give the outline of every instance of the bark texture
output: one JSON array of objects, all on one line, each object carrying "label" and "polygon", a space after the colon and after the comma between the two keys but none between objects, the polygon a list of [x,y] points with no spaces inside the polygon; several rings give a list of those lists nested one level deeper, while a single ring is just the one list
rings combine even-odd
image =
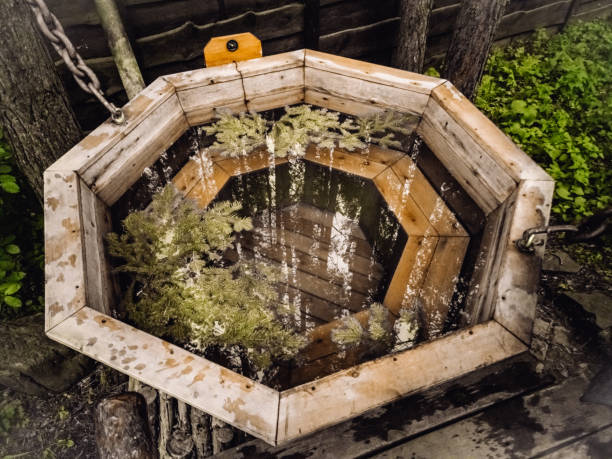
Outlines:
[{"label": "bark texture", "polygon": [[304,47],[310,49],[315,50],[319,50],[320,24],[320,0],[304,0]]},{"label": "bark texture", "polygon": [[498,25],[506,4],[506,0],[462,0],[461,9],[456,21],[451,42],[447,53],[444,67],[445,71],[444,77],[451,81],[466,97],[472,99],[475,93],[475,89],[480,81],[493,40]]},{"label": "bark texture", "polygon": [[100,459],[122,459],[126,458],[141,459],[154,459],[156,455],[148,423],[145,399],[139,394],[132,391],[103,399],[97,406],[95,412],[96,441]]},{"label": "bark texture", "polygon": [[433,5],[433,0],[401,0],[400,5],[400,21],[397,45],[392,60],[394,66],[401,69],[419,73],[423,72],[423,66],[425,55],[429,18]]},{"label": "bark texture", "polygon": [[24,174],[41,202],[43,194],[43,171],[81,139],[81,131],[64,89],[47,48],[43,44],[41,36],[36,28],[33,14],[23,0],[1,0],[0,5],[0,16],[3,22],[0,32],[0,111],[0,124],[11,147],[18,166]]}]

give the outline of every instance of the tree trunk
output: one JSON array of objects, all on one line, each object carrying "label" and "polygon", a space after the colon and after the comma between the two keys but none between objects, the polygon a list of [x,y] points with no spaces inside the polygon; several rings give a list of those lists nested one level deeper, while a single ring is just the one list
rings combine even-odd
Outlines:
[{"label": "tree trunk", "polygon": [[433,5],[433,0],[401,0],[400,5],[400,21],[397,44],[392,61],[394,66],[401,69],[419,73],[423,71],[423,65],[425,56],[427,35],[429,18]]},{"label": "tree trunk", "polygon": [[475,89],[480,81],[499,21],[503,13],[507,0],[462,0],[461,9],[456,21],[451,42],[446,57],[444,75],[450,81],[467,97],[472,99],[475,94]]},{"label": "tree trunk", "polygon": [[315,50],[319,50],[320,26],[320,0],[304,0],[304,47],[310,49]]},{"label": "tree trunk", "polygon": [[0,124],[11,147],[18,166],[29,182],[41,202],[43,194],[43,171],[81,139],[81,131],[63,86],[55,69],[53,61],[37,29],[30,9],[23,0],[1,0],[0,5],[0,16],[3,22],[0,32],[0,115]]},{"label": "tree trunk", "polygon": [[144,459],[152,459],[156,457],[155,450],[149,428],[146,410],[146,402],[140,394],[133,392],[129,392],[104,399],[97,406],[95,412],[96,441],[100,459],[121,459],[125,458]]}]

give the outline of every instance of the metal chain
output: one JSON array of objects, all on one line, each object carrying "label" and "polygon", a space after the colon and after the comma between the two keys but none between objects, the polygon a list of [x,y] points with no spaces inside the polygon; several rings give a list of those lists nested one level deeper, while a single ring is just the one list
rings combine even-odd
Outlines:
[{"label": "metal chain", "polygon": [[62,26],[58,19],[48,8],[44,0],[25,0],[34,13],[37,24],[43,35],[49,39],[54,48],[63,60],[72,74],[76,82],[83,90],[97,98],[111,114],[112,121],[117,124],[121,124],[126,120],[122,110],[106,99],[101,89],[99,80],[91,68],[86,65],[82,58],[66,35]]}]

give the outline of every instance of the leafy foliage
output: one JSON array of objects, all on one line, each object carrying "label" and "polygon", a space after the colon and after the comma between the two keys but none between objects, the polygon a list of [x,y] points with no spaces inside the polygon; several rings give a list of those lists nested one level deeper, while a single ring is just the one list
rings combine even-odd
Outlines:
[{"label": "leafy foliage", "polygon": [[268,122],[257,113],[241,113],[237,117],[227,113],[221,113],[218,121],[209,126],[203,128],[207,135],[216,135],[216,140],[211,149],[220,151],[223,155],[234,157],[247,154],[256,148],[264,145],[278,157],[286,157],[289,153],[299,156],[303,155],[308,144],[313,143],[322,148],[332,149],[338,146],[347,150],[363,149],[372,143],[387,147],[401,147],[400,143],[395,137],[395,133],[409,133],[405,126],[410,116],[392,112],[377,113],[366,117],[341,119],[340,113],[304,105],[285,107],[285,112],[278,121]]},{"label": "leafy foliage", "polygon": [[25,426],[28,422],[25,412],[21,403],[19,400],[6,399],[0,400],[0,439],[8,435],[12,429]]},{"label": "leafy foliage", "polygon": [[564,221],[579,220],[611,205],[612,171],[610,167],[612,151],[612,22],[592,22],[570,26],[563,33],[550,37],[542,31],[536,33],[530,41],[494,51],[490,57],[475,103],[556,180],[555,200],[552,213]]},{"label": "leafy foliage", "polygon": [[42,309],[43,267],[42,212],[33,194],[16,170],[11,154],[0,133],[0,319],[11,318]]},{"label": "leafy foliage", "polygon": [[202,211],[190,200],[180,200],[177,192],[171,184],[155,196],[149,209],[131,213],[123,222],[124,232],[121,236],[112,233],[108,236],[109,252],[126,262],[117,269],[130,275],[131,283],[124,300],[129,319],[140,328],[153,334],[204,352],[214,348],[221,348],[229,355],[237,353],[244,356],[258,369],[265,369],[275,360],[292,358],[305,344],[305,339],[291,329],[289,318],[291,312],[288,306],[280,302],[273,286],[276,274],[263,265],[242,262],[229,266],[223,266],[222,252],[233,247],[233,233],[253,228],[251,221],[237,215],[241,205],[225,201]]}]

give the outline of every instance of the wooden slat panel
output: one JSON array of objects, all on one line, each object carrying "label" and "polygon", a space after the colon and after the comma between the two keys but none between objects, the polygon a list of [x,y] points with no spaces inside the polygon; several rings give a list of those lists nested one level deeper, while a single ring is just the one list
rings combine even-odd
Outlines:
[{"label": "wooden slat panel", "polygon": [[225,171],[215,164],[213,164],[212,168],[205,170],[205,175],[191,190],[187,195],[188,199],[193,199],[201,208],[205,208],[214,198],[230,177]]},{"label": "wooden slat panel", "polygon": [[242,80],[238,79],[220,83],[218,83],[181,90],[177,94],[190,126],[196,126],[211,121],[216,115],[215,109],[224,109],[235,113],[247,111],[246,103],[243,89]]},{"label": "wooden slat panel", "polygon": [[312,162],[337,169],[348,173],[369,179],[372,179],[386,169],[386,165],[370,160],[366,156],[357,152],[350,152],[343,149],[337,148],[332,151],[326,148],[320,148],[311,143],[307,149],[304,158]]},{"label": "wooden slat panel", "polygon": [[214,67],[198,69],[164,76],[163,79],[175,87],[177,92],[200,87],[214,85],[220,83],[241,79],[241,75],[237,69],[236,64],[232,63]]},{"label": "wooden slat panel", "polygon": [[217,160],[216,164],[228,174],[232,176],[236,176],[275,166],[286,163],[289,159],[271,156],[267,149],[262,149],[249,153],[248,155],[235,158],[230,158]]},{"label": "wooden slat panel", "polygon": [[419,292],[435,250],[438,241],[438,237],[409,236],[385,296],[383,303],[388,309],[398,315],[401,308],[405,306],[409,307],[413,305]]},{"label": "wooden slat panel", "polygon": [[270,443],[275,441],[276,425],[279,395],[276,391],[227,369],[92,309],[84,307],[48,333],[50,337],[109,366],[210,414]]},{"label": "wooden slat panel", "polygon": [[[289,213],[293,216],[308,220],[314,223],[328,228],[333,227],[333,220],[334,214],[311,205],[300,203],[300,205],[287,207],[282,211]],[[366,240],[365,235],[357,223],[352,222],[352,224],[348,224],[341,229],[347,232],[350,236],[364,240]]]},{"label": "wooden slat panel", "polygon": [[80,185],[81,207],[81,214],[83,225],[82,235],[85,254],[86,293],[87,303],[89,307],[105,314],[110,315],[116,300],[116,289],[110,272],[111,266],[110,261],[105,249],[105,237],[112,229],[111,217],[108,207],[89,189],[82,179]]},{"label": "wooden slat panel", "polygon": [[86,300],[84,251],[81,236],[83,229],[83,224],[80,213],[80,198],[79,193],[80,181],[77,174],[73,172],[45,171],[44,176],[45,285],[45,331],[49,330],[61,322],[67,317],[85,306]]},{"label": "wooden slat panel", "polygon": [[516,186],[515,181],[507,174],[505,170],[494,161],[432,97],[428,103],[422,120],[418,127],[417,132],[434,152],[438,158],[476,202],[487,214],[494,209],[506,199]]},{"label": "wooden slat panel", "polygon": [[282,53],[249,60],[236,63],[236,67],[238,71],[245,80],[253,76],[278,72],[284,70],[296,68],[300,68],[304,66],[304,56],[305,50],[300,50]]},{"label": "wooden slat panel", "polygon": [[452,334],[407,351],[368,362],[281,393],[277,442],[281,443],[315,431],[396,399],[406,394],[458,377],[483,366],[488,365],[525,351],[527,347],[493,320]]},{"label": "wooden slat panel", "polygon": [[356,116],[366,116],[378,113],[382,113],[385,109],[382,107],[377,107],[365,102],[358,102],[346,97],[340,97],[305,87],[305,103],[329,109]]},{"label": "wooden slat panel", "polygon": [[508,137],[497,127],[450,83],[446,83],[432,90],[432,97],[465,131],[475,141],[516,181],[527,179],[536,180],[552,180],[548,174],[542,169],[528,156]]},{"label": "wooden slat panel", "polygon": [[425,324],[422,331],[426,339],[433,339],[441,334],[449,309],[469,241],[468,237],[440,237],[430,264],[419,296],[422,303]]},{"label": "wooden slat panel", "polygon": [[274,93],[253,98],[248,100],[247,107],[249,111],[263,111],[283,107],[289,105],[299,104],[304,102],[304,90],[302,86],[300,88],[287,91]]},{"label": "wooden slat panel", "polygon": [[[300,309],[309,316],[319,320],[315,325],[315,327],[336,319],[342,314],[349,310],[328,302],[316,296],[307,293],[284,284],[280,289],[281,294],[287,293],[288,299],[290,303],[295,304],[296,299],[299,298]],[[313,329],[314,327],[309,327],[307,322],[307,330]]]},{"label": "wooden slat panel", "polygon": [[304,84],[304,71],[303,67],[292,68],[243,78],[243,82],[244,90],[246,99],[249,101],[258,97],[295,90],[303,90]]},{"label": "wooden slat panel", "polygon": [[177,189],[185,195],[187,195],[200,180],[213,174],[214,169],[213,164],[213,159],[209,156],[208,152],[204,152],[200,151],[193,155],[174,177],[171,181]]},{"label": "wooden slat panel", "polygon": [[374,181],[378,189],[404,229],[409,236],[436,236],[437,232],[423,213],[410,194],[405,191],[404,184],[395,173],[392,168],[387,168],[380,174],[375,177]]},{"label": "wooden slat panel", "polygon": [[109,119],[97,128],[48,168],[47,170],[66,171],[76,170],[81,174],[90,166],[134,130],[172,96],[175,91],[173,86],[160,78],[146,88],[127,104],[123,108],[126,119],[125,123],[121,125],[116,125]]},{"label": "wooden slat panel", "polygon": [[354,77],[310,67],[305,67],[305,89],[312,89],[318,92],[338,97],[351,99],[361,103],[366,103],[379,108],[392,110],[403,113],[409,113],[420,116],[425,108],[428,98],[427,94],[374,82]]},{"label": "wooden slat panel", "polygon": [[[305,59],[305,67],[313,69],[317,69],[342,75],[383,85],[407,90],[413,92],[429,95],[432,89],[445,81],[441,79],[374,64],[310,50],[306,50]],[[421,100],[416,97],[415,100]]]},{"label": "wooden slat panel", "polygon": [[397,176],[404,184],[404,192],[409,192],[423,213],[440,236],[466,236],[467,233],[458,221],[454,214],[446,205],[444,201],[440,196],[433,188],[419,169],[414,161],[408,155],[404,157],[391,166]]},{"label": "wooden slat panel", "polygon": [[163,152],[167,148],[184,133],[188,126],[185,115],[177,97],[173,95],[149,113],[148,117],[136,128],[129,133],[82,173],[81,177],[102,200],[108,205],[112,205],[140,176],[145,168],[153,164]]},{"label": "wooden slat panel", "polygon": [[502,258],[495,303],[494,319],[513,333],[525,343],[530,343],[531,333],[537,300],[537,291],[540,269],[544,251],[544,245],[538,246],[535,254],[522,254],[514,245],[514,241],[520,238],[526,229],[547,225],[549,217],[554,187],[554,182],[548,181],[525,181],[520,183],[504,252]]}]

